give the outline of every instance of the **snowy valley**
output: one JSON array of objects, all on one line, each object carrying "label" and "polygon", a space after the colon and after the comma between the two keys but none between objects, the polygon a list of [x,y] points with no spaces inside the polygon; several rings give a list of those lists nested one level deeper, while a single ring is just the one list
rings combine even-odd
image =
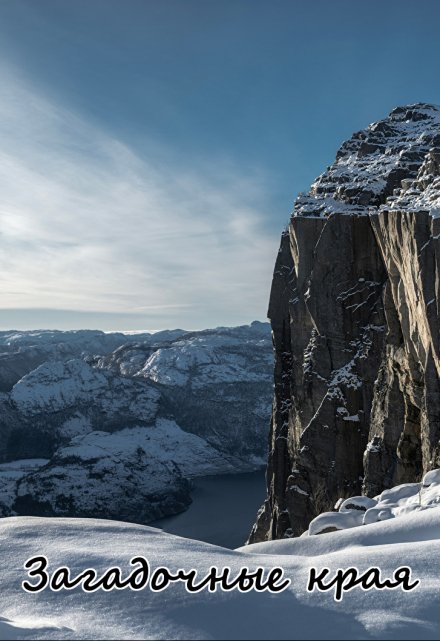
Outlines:
[{"label": "snowy valley", "polygon": [[178,330],[147,334],[108,334],[90,331],[65,331],[0,332],[0,515],[74,516],[108,518],[143,523],[186,509],[191,501],[191,479],[195,477],[251,471],[262,467],[266,461],[268,424],[272,397],[272,344],[269,324],[255,322],[248,326],[189,332]]}]

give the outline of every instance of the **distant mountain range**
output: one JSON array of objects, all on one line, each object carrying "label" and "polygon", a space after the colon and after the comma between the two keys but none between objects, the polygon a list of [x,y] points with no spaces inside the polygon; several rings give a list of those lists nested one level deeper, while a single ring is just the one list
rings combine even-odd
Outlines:
[{"label": "distant mountain range", "polygon": [[140,334],[106,333],[97,330],[0,332],[0,515],[34,515],[87,516],[122,519],[142,523],[185,509],[191,503],[189,478],[206,475],[250,471],[264,464],[267,456],[268,429],[271,410],[273,366],[270,324],[255,322],[248,326],[190,332],[179,330]]}]

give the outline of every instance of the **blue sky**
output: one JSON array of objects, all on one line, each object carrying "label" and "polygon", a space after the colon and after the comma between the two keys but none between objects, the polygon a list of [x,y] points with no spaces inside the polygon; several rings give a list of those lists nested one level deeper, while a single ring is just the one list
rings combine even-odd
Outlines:
[{"label": "blue sky", "polygon": [[332,161],[339,144],[357,130],[386,115],[395,105],[421,101],[440,103],[439,58],[440,3],[436,0],[154,0],[0,0],[0,234],[1,328],[33,328],[38,327],[124,329],[196,328],[244,323],[265,318],[273,267],[281,231],[286,223],[295,197]]}]

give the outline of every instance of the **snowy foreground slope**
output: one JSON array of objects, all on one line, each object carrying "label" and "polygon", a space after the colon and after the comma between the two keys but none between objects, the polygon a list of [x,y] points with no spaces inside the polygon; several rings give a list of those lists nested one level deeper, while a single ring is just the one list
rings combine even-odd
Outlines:
[{"label": "snowy foreground slope", "polygon": [[[262,543],[233,551],[170,535],[150,527],[103,520],[16,517],[0,520],[0,594],[0,639],[7,639],[310,639],[440,639],[440,510],[434,508],[386,521],[329,534]],[[25,593],[20,584],[28,578],[22,564],[30,557],[45,553],[49,562],[49,572],[62,565],[68,565],[74,575],[91,566],[100,573],[112,566],[118,565],[127,576],[131,557],[141,555],[147,558],[152,569],[166,565],[171,571],[195,569],[204,575],[213,564],[220,569],[229,566],[234,574],[246,565],[249,569],[282,567],[291,584],[286,590],[277,594],[235,591],[210,593],[206,590],[190,595],[181,584],[173,584],[162,592],[152,593],[148,586],[141,591],[122,590],[87,594],[78,587],[70,591],[52,592],[48,589],[36,594]],[[412,569],[412,578],[421,580],[418,588],[408,593],[399,589],[365,591],[358,587],[344,594],[342,601],[336,602],[332,592],[306,591],[310,567],[328,567],[332,574],[339,568],[357,567],[361,572],[378,565],[384,578],[391,578],[395,569],[408,564]]]}]

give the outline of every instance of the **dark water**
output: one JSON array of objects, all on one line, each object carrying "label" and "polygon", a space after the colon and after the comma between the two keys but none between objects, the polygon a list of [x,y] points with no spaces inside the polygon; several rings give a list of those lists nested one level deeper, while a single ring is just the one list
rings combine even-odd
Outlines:
[{"label": "dark water", "polygon": [[244,544],[255,521],[257,511],[266,497],[265,474],[265,469],[256,472],[202,477],[193,480],[192,503],[187,511],[177,515],[163,518],[149,524],[170,533],[185,537],[199,540],[229,548],[235,548]]}]

